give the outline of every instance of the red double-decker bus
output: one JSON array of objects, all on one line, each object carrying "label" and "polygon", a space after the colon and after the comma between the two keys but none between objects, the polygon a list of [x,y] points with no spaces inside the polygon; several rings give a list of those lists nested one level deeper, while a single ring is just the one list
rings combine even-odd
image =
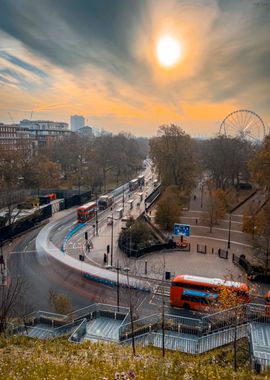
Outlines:
[{"label": "red double-decker bus", "polygon": [[77,222],[80,223],[84,223],[92,219],[96,216],[97,208],[96,202],[90,202],[80,206],[77,210]]},{"label": "red double-decker bus", "polygon": [[195,310],[206,310],[210,303],[212,305],[218,302],[218,297],[219,293],[224,287],[236,292],[240,304],[250,302],[249,287],[244,283],[224,280],[216,278],[211,278],[188,275],[177,275],[172,281],[170,291],[170,302],[171,306]]}]

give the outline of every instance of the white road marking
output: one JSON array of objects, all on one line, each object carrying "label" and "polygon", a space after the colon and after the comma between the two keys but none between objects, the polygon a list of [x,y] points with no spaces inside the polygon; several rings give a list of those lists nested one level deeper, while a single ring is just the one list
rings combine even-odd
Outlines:
[{"label": "white road marking", "polygon": [[[228,239],[222,239],[218,238],[210,237],[199,235],[191,235],[190,237],[205,239],[215,240],[219,241],[228,242]],[[252,248],[253,246],[248,244],[232,241],[229,242],[232,244],[234,244],[243,246],[250,247]]]}]

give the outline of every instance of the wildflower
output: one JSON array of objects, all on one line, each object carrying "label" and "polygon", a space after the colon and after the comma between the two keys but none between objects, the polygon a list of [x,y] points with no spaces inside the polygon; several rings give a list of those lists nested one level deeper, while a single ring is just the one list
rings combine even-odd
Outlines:
[{"label": "wildflower", "polygon": [[130,370],[128,370],[128,375],[130,378],[131,379],[135,379],[136,377],[136,375],[134,371]]}]

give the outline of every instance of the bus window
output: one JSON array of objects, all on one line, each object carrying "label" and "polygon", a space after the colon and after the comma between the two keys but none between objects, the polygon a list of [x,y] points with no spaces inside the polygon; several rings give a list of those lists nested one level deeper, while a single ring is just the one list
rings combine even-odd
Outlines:
[{"label": "bus window", "polygon": [[268,306],[270,306],[270,291],[269,291],[265,294],[264,299],[265,297],[265,304]]},{"label": "bus window", "polygon": [[[250,302],[249,287],[244,283],[235,282],[231,281],[226,281],[221,279],[215,278],[211,278],[195,276],[187,275],[177,275],[172,281],[170,291],[170,302],[171,306],[176,307],[183,307],[183,303],[181,299],[182,295],[188,294],[190,297],[190,293],[184,293],[187,291],[192,291],[197,293],[201,293],[214,294],[218,297],[219,293],[224,287],[236,292],[240,304],[241,303],[246,303]],[[189,307],[198,309],[197,303],[189,305]],[[204,304],[203,300],[201,303]]]},{"label": "bus window", "polygon": [[206,307],[204,306],[209,306],[214,304],[217,302],[218,298],[218,294],[213,293],[203,292],[191,290],[184,290],[182,294],[180,299],[180,303],[181,307],[188,309],[197,310],[202,310]]}]

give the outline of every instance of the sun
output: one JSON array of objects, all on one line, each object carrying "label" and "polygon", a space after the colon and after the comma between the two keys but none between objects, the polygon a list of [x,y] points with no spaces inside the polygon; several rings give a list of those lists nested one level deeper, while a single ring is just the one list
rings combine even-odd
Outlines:
[{"label": "sun", "polygon": [[175,66],[180,60],[182,56],[182,48],[180,42],[175,38],[168,35],[161,37],[158,41],[156,47],[156,54],[160,65],[166,68],[171,68]]}]

